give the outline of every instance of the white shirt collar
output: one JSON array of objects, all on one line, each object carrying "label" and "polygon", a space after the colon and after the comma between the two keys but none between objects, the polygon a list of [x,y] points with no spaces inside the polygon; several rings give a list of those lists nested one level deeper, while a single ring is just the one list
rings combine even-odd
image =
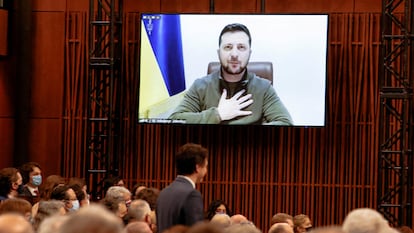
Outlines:
[{"label": "white shirt collar", "polygon": [[192,184],[193,188],[195,188],[195,183],[188,177],[183,175],[179,175],[176,177],[181,177],[186,179],[187,180]]},{"label": "white shirt collar", "polygon": [[38,190],[38,188],[32,188],[32,187],[27,185],[27,187],[30,192],[33,196],[37,196],[35,192],[35,190]]}]

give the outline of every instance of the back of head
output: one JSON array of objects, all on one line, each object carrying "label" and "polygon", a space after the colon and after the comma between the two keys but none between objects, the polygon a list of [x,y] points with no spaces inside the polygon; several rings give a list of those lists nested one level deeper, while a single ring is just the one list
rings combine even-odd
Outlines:
[{"label": "back of head", "polygon": [[7,197],[10,192],[12,188],[12,184],[18,180],[18,174],[17,176],[18,170],[15,168],[11,167],[7,167],[0,170],[0,196]]},{"label": "back of head", "polygon": [[105,198],[123,198],[125,201],[125,197],[127,196],[131,197],[131,193],[130,192],[127,188],[119,186],[113,186],[109,188],[106,193]]},{"label": "back of head", "polygon": [[65,221],[69,218],[68,216],[56,215],[48,217],[41,222],[38,228],[37,233],[55,233],[60,231],[60,228]]},{"label": "back of head", "polygon": [[91,205],[80,209],[79,211],[69,216],[69,219],[62,224],[61,228],[60,233],[78,233],[82,232],[93,233],[123,233],[123,226],[121,220],[101,206],[91,204]]},{"label": "back of head", "polygon": [[234,224],[233,224],[224,230],[224,233],[262,233],[255,225],[250,222],[242,222],[244,223]]},{"label": "back of head", "polygon": [[135,199],[139,199],[144,200],[148,203],[151,209],[151,210],[155,210],[156,206],[156,202],[160,192],[161,191],[155,188],[143,188],[135,197]]},{"label": "back of head", "polygon": [[34,233],[33,229],[31,225],[23,216],[15,214],[7,213],[9,214],[4,214],[0,216],[0,233]]},{"label": "back of head", "polygon": [[291,226],[287,223],[276,223],[272,225],[268,232],[269,233],[293,233],[293,230]]},{"label": "back of head", "polygon": [[66,184],[65,183],[65,179],[62,177],[58,175],[51,175],[47,177],[46,177],[45,181],[39,186],[40,198],[44,200],[49,200],[52,192],[57,186]]},{"label": "back of head", "polygon": [[188,143],[179,148],[179,149],[176,156],[176,166],[178,175],[189,175],[193,174],[196,170],[196,165],[198,165],[203,166],[205,161],[207,158],[208,153],[207,149],[198,144]]},{"label": "back of head", "polygon": [[126,231],[126,233],[152,233],[152,232],[148,224],[144,222],[132,222],[127,225],[125,229]]},{"label": "back of head", "polygon": [[216,225],[223,229],[231,225],[231,221],[230,216],[229,216],[226,214],[217,214],[213,216],[213,217],[210,221],[211,223]]},{"label": "back of head", "polygon": [[343,223],[342,228],[345,233],[372,233],[389,232],[391,229],[388,224],[388,223],[380,213],[375,210],[368,208],[360,208],[351,211],[346,217]]},{"label": "back of head", "polygon": [[293,222],[293,217],[291,215],[284,213],[278,213],[274,215],[271,220],[271,225],[275,224],[276,223],[288,223],[289,220]]},{"label": "back of head", "polygon": [[222,233],[223,231],[222,229],[215,225],[210,223],[204,222],[201,222],[197,223],[188,229],[187,233]]},{"label": "back of head", "polygon": [[151,211],[149,204],[146,201],[142,200],[138,199],[140,200],[136,200],[132,201],[130,205],[128,211],[128,215],[129,221],[135,220],[138,221],[144,221],[146,216],[150,215]]},{"label": "back of head", "polygon": [[24,216],[27,214],[29,214],[30,216],[32,206],[29,201],[19,198],[11,198],[13,199],[8,199],[4,201],[0,204],[0,215],[6,213],[15,213]]},{"label": "back of head", "polygon": [[178,224],[180,225],[176,225],[172,226],[169,228],[163,231],[162,233],[187,233],[187,232],[190,228],[189,226]]},{"label": "back of head", "polygon": [[47,218],[54,215],[61,215],[65,213],[64,204],[62,201],[54,200],[50,200],[46,201],[40,201],[38,205],[38,208],[36,216],[34,216],[34,220],[33,225],[35,230],[37,230],[40,224]]},{"label": "back of head", "polygon": [[234,214],[236,215],[231,216],[231,223],[233,224],[237,224],[245,222],[248,222],[248,220],[244,215],[238,214]]}]

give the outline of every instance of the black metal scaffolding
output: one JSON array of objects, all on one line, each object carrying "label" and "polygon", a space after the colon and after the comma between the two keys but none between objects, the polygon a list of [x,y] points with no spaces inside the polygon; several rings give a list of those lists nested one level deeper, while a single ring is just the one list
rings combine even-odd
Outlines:
[{"label": "black metal scaffolding", "polygon": [[377,203],[378,209],[393,226],[412,226],[412,206],[413,148],[413,107],[414,49],[413,44],[414,40],[413,33],[414,24],[413,19],[413,0],[382,0],[382,47],[380,61],[380,95],[379,144],[378,190]]},{"label": "black metal scaffolding", "polygon": [[117,152],[119,144],[120,118],[120,110],[117,108],[119,100],[121,76],[122,40],[122,0],[90,0],[89,51],[88,96],[89,100],[87,125],[88,149],[88,154],[86,158],[86,168],[87,180],[90,186],[93,198],[98,199],[102,197],[102,182],[106,177],[118,174],[118,159]]}]

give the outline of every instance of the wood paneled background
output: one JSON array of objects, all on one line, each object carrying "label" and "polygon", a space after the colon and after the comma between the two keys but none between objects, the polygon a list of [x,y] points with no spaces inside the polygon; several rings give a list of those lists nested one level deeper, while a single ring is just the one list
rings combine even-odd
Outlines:
[{"label": "wood paneled background", "polygon": [[[378,67],[379,61],[381,0],[265,0],[265,13],[329,13],[329,37],[326,103],[326,126],[317,128],[274,128],[202,126],[175,126],[137,125],[137,66],[140,12],[182,12],[209,13],[211,0],[124,0],[123,31],[124,59],[122,93],[122,147],[118,156],[121,162],[120,172],[130,186],[139,181],[161,189],[174,179],[173,155],[179,146],[187,142],[201,143],[210,150],[209,171],[205,180],[199,187],[206,205],[214,199],[224,199],[235,213],[242,213],[257,224],[262,230],[267,231],[271,216],[278,211],[293,214],[308,213],[316,226],[331,224],[341,224],[346,214],[352,209],[358,207],[376,207],[379,97],[378,84]],[[61,174],[67,177],[85,175],[86,133],[88,26],[88,0],[33,0],[33,60],[28,136],[28,148],[27,158],[42,164],[45,175]],[[14,137],[16,107],[14,97],[20,91],[18,85],[12,85],[18,66],[15,62],[15,45],[9,50],[9,56],[0,57],[0,167],[13,166],[13,145],[18,143]],[[214,8],[215,13],[260,13],[262,4],[261,0],[216,0]],[[9,29],[14,34],[16,29]]]}]

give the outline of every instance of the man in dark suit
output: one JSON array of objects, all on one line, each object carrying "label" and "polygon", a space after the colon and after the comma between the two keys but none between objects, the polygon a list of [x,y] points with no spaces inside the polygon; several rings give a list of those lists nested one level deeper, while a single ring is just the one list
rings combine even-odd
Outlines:
[{"label": "man in dark suit", "polygon": [[172,226],[180,224],[183,225],[190,226],[199,221],[203,221],[203,203],[201,193],[195,189],[195,184],[196,184],[202,181],[207,172],[208,161],[207,157],[208,151],[200,145],[189,143],[180,148],[176,156],[176,167],[178,176],[172,183],[161,191],[158,197],[156,211],[158,232],[161,233]]}]

